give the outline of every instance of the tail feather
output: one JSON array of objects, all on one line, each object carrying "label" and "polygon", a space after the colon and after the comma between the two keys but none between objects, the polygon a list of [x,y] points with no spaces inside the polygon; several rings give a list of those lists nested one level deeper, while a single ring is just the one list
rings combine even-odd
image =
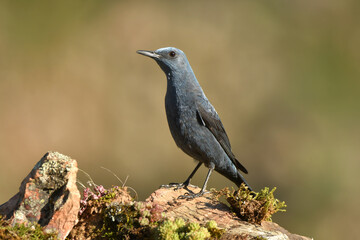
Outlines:
[{"label": "tail feather", "polygon": [[253,191],[252,187],[248,184],[244,177],[238,172],[238,178],[237,182],[234,183],[236,184],[239,188],[241,184],[244,183],[245,183],[245,184],[251,192],[252,191]]}]

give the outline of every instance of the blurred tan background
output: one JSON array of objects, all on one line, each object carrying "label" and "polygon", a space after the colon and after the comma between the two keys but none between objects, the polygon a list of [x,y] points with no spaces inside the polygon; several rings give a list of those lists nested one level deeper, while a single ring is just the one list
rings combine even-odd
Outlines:
[{"label": "blurred tan background", "polygon": [[[55,150],[77,159],[80,168],[90,174],[96,183],[107,187],[121,184],[113,175],[100,167],[109,168],[120,178],[135,189],[141,201],[161,184],[185,180],[195,166],[194,162],[177,148],[171,137],[165,116],[164,101],[166,78],[155,62],[135,53],[139,49],[153,50],[167,46],[178,47],[186,53],[201,85],[221,117],[232,143],[233,150],[249,171],[248,181],[255,189],[277,186],[276,196],[288,204],[287,213],[276,215],[274,220],[290,231],[319,239],[354,239],[359,235],[360,161],[360,109],[360,52],[359,1],[301,1],[156,1],[23,1],[0,1],[0,203],[4,202],[17,192],[21,181],[46,151]],[[218,188],[235,185],[218,174],[213,174],[208,186]],[[191,182],[201,186],[208,170],[203,167]],[[79,172],[79,180],[86,185],[87,177]]]}]

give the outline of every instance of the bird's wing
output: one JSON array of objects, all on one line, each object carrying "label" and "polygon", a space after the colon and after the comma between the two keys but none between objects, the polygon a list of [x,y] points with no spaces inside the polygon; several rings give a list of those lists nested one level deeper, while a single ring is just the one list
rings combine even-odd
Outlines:
[{"label": "bird's wing", "polygon": [[197,110],[197,117],[200,123],[201,124],[208,128],[220,144],[224,150],[236,167],[240,170],[245,173],[249,173],[248,172],[244,166],[238,161],[233,153],[232,153],[229,139],[226,133],[223,125],[218,115],[213,107],[212,107],[209,102],[209,107],[207,108],[202,105],[204,104],[196,104]]}]

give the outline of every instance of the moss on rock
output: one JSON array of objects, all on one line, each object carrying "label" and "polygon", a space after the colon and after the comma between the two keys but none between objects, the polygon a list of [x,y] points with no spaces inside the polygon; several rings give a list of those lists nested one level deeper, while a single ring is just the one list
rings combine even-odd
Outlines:
[{"label": "moss on rock", "polygon": [[13,226],[7,221],[2,219],[0,215],[0,239],[9,240],[20,240],[24,239],[35,240],[53,240],[57,239],[57,233],[45,233],[43,228],[38,224],[16,224]]},{"label": "moss on rock", "polygon": [[254,192],[250,191],[246,185],[242,184],[238,190],[232,190],[232,191],[227,188],[217,191],[213,190],[215,198],[220,198],[218,197],[224,196],[231,207],[238,217],[247,222],[259,224],[263,221],[270,221],[273,214],[280,211],[287,211],[284,209],[286,205],[284,201],[280,201],[274,197],[274,192],[276,188],[271,189],[270,191],[268,187],[266,187],[258,192]]}]

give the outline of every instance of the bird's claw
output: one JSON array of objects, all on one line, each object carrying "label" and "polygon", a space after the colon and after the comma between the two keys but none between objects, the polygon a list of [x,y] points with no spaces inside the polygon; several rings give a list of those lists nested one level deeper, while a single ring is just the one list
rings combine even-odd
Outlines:
[{"label": "bird's claw", "polygon": [[201,191],[197,193],[190,192],[183,194],[185,195],[181,195],[177,198],[180,199],[184,199],[189,200],[199,197],[203,196],[205,194],[210,193],[207,191]]},{"label": "bird's claw", "polygon": [[174,188],[175,191],[181,189],[188,189],[188,186],[192,187],[196,187],[194,185],[190,184],[188,184],[190,183],[186,181],[182,183],[170,183],[165,185],[161,185],[160,188]]},{"label": "bird's claw", "polygon": [[176,188],[173,190],[178,190],[186,187],[188,186],[183,183],[168,183],[170,184],[162,185],[161,184],[160,188]]}]

